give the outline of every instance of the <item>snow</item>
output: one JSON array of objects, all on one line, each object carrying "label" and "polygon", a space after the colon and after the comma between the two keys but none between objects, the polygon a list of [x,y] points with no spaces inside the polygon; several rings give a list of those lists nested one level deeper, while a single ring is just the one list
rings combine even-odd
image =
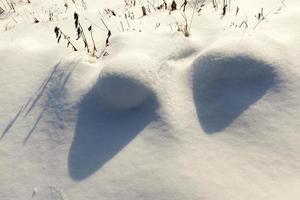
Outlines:
[{"label": "snow", "polygon": [[135,72],[134,69],[139,69],[141,74],[143,71],[143,66],[149,67],[148,64],[151,59],[146,56],[136,54],[132,55],[125,54],[120,56],[116,58],[108,64],[106,64],[100,75],[98,80],[96,84],[96,89],[99,96],[100,102],[103,101],[103,103],[108,105],[113,108],[120,109],[127,109],[139,106],[144,102],[145,102],[150,95],[150,93],[153,93],[146,83],[142,83],[143,79],[139,80],[136,79],[135,76],[139,75],[139,72]]},{"label": "snow", "polygon": [[[241,0],[231,0],[231,11],[222,17],[222,1],[217,9],[213,8],[211,1],[191,1],[186,11],[187,21],[192,21],[189,38],[176,30],[185,20],[180,11],[169,12],[164,10],[154,10],[147,1],[141,1],[131,8],[118,0],[105,1],[101,0],[72,1],[54,0],[31,0],[30,4],[25,1],[15,1],[15,12],[7,10],[6,2],[0,2],[0,6],[6,10],[0,17],[0,199],[8,200],[35,199],[39,200],[130,199],[192,200],[249,199],[295,200],[299,198],[300,174],[300,137],[298,133],[300,126],[300,74],[299,61],[300,5],[297,0],[263,0],[259,1]],[[73,17],[74,11],[78,12],[80,22],[85,30],[93,23],[93,34],[97,49],[96,58],[87,53],[80,39],[76,40]],[[63,37],[58,45],[53,30],[57,26],[69,37],[79,51],[73,52]],[[100,17],[113,33],[106,48],[107,30]],[[151,8],[151,12],[142,18],[141,5]],[[262,7],[266,18],[260,22],[256,18]],[[117,16],[102,13],[105,7],[114,10]],[[193,12],[193,4],[199,6],[205,2],[200,12]],[[88,42],[92,45],[90,33],[86,31]],[[239,25],[246,19],[248,28]],[[53,20],[49,21],[49,12],[53,13]],[[241,9],[236,16],[236,6]],[[40,23],[34,23],[34,18],[38,19]],[[179,5],[184,1],[177,0]]]},{"label": "snow", "polygon": [[197,109],[199,120],[205,132],[210,133],[218,132],[229,126],[234,120],[269,91],[277,87],[279,81],[277,79],[276,68],[275,64],[270,64],[262,59],[257,58],[248,53],[244,53],[242,49],[235,53],[223,51],[217,52],[211,50],[197,58],[194,64],[195,67],[193,81],[193,89],[195,102]]}]

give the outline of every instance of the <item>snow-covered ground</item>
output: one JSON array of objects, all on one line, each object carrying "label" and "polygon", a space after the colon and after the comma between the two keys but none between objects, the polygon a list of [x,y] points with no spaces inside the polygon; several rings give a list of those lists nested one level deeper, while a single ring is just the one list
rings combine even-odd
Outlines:
[{"label": "snow-covered ground", "polygon": [[[163,0],[136,1],[136,5],[125,5],[124,0],[29,0],[0,1],[0,200],[85,200],[89,199],[104,200],[154,200],[243,200],[247,199],[264,200],[298,200],[300,194],[300,2],[296,0],[230,0],[223,17],[223,1],[216,1],[217,7],[213,7],[213,0],[189,0],[185,12],[180,7],[184,1],[176,0],[177,10],[170,12],[171,1],[166,1],[168,9],[164,8]],[[92,39],[88,30],[91,24],[97,53],[86,53],[81,37],[76,41],[77,35],[74,25],[74,12],[78,13],[80,22],[92,51]],[[56,26],[67,35],[78,51],[73,51],[70,44],[67,49],[67,40],[62,35],[58,45],[54,30]],[[187,21],[189,37],[177,29],[184,30]],[[108,28],[112,34],[106,46]],[[145,6],[146,16],[141,11]]]}]

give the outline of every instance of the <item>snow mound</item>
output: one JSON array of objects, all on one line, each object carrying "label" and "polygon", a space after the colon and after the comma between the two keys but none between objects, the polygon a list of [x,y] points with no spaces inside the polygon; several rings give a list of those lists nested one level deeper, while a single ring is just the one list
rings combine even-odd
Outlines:
[{"label": "snow mound", "polygon": [[146,100],[150,93],[150,89],[145,85],[141,82],[133,78],[127,77],[121,74],[109,73],[103,73],[97,84],[98,90],[101,100],[113,108],[121,109],[125,109],[139,106]]},{"label": "snow mound", "polygon": [[226,128],[237,118],[252,105],[264,96],[267,92],[278,84],[278,80],[276,70],[276,64],[269,62],[265,59],[243,50],[236,52],[217,50],[210,50],[198,57],[193,64],[193,90],[195,103],[200,124],[206,133],[213,133],[222,131]]},{"label": "snow mound", "polygon": [[137,107],[141,105],[153,94],[152,90],[149,86],[147,74],[144,65],[148,66],[147,63],[148,57],[143,55],[137,56],[137,59],[133,59],[129,54],[124,56],[119,56],[115,59],[107,64],[100,74],[96,87],[101,103],[103,103],[110,108],[119,110],[132,108]]}]

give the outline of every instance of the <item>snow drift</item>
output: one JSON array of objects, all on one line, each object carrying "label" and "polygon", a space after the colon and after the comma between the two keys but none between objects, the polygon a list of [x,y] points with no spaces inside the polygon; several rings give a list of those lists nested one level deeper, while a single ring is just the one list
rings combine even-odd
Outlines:
[{"label": "snow drift", "polygon": [[249,107],[266,94],[266,92],[274,87],[278,84],[276,70],[276,63],[272,63],[265,59],[257,56],[245,50],[241,50],[234,52],[224,51],[217,48],[215,49],[211,49],[199,56],[194,62],[194,73],[193,84],[194,98],[200,123],[205,132],[210,133],[218,132],[223,130]]},{"label": "snow drift", "polygon": [[111,108],[123,109],[131,108],[139,106],[145,101],[150,94],[150,89],[142,83],[137,80],[133,78],[126,77],[119,74],[102,74],[98,81],[97,85],[99,96],[103,103],[108,104]]},{"label": "snow drift", "polygon": [[127,54],[123,55],[118,56],[108,63],[104,65],[104,69],[100,73],[96,86],[97,93],[99,96],[99,101],[105,104],[109,107],[113,109],[125,109],[137,107],[144,103],[149,97],[152,92],[153,95],[153,92],[143,76],[145,73],[145,68],[147,69],[148,60],[150,60],[147,56],[143,55],[138,55]]},{"label": "snow drift", "polygon": [[[169,14],[169,10],[154,8],[163,1],[136,1],[135,7],[118,0],[52,1],[32,0],[31,2],[14,0],[16,11],[2,15],[0,22],[0,129],[0,198],[5,200],[34,199],[84,200],[88,199],[161,200],[235,200],[246,199],[267,200],[299,200],[300,170],[300,139],[299,135],[300,117],[299,22],[299,0],[230,1],[227,14],[222,16],[222,0],[218,8],[214,8],[211,1],[190,1],[186,8],[186,18],[191,30],[191,35],[188,39],[177,29],[185,21],[179,9],[184,0],[176,0],[178,10]],[[91,25],[98,56],[105,52],[104,57],[96,58],[86,53],[82,40],[76,40],[77,36],[74,26],[74,11],[80,15],[80,22],[91,46],[90,33],[87,28]],[[76,53],[66,47],[67,43],[63,37],[58,45],[53,30],[56,25],[70,37],[78,49]],[[152,11],[143,18],[141,5]],[[107,31],[102,18],[112,35],[106,47]],[[262,21],[257,18],[258,14],[265,16]],[[40,23],[34,23],[34,18],[38,19]],[[173,0],[167,0],[168,6]]]},{"label": "snow drift", "polygon": [[84,95],[78,107],[78,117],[76,124],[73,141],[68,156],[68,169],[70,177],[74,180],[81,181],[97,172],[100,169],[109,161],[117,155],[124,148],[149,124],[159,119],[156,112],[159,106],[155,93],[142,83],[135,79],[113,73],[106,75],[101,75],[98,81],[93,88]]}]

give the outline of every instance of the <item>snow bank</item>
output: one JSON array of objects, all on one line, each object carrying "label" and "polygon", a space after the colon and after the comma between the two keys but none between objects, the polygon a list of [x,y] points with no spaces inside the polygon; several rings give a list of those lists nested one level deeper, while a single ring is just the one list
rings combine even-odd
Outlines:
[{"label": "snow bank", "polygon": [[232,121],[236,119],[245,110],[265,95],[267,92],[278,84],[276,71],[277,65],[269,62],[265,59],[257,56],[242,48],[235,52],[229,50],[225,51],[219,48],[215,48],[208,51],[198,57],[194,62],[194,74],[193,89],[195,102],[200,123],[205,132],[212,133],[221,131],[230,125]]}]

